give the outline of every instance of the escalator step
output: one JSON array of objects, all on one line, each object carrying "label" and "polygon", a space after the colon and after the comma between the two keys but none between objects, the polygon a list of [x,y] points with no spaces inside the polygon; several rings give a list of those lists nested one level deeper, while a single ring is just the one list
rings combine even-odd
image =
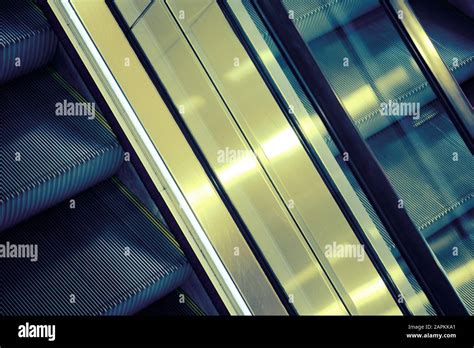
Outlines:
[{"label": "escalator step", "polygon": [[309,41],[321,36],[364,15],[379,6],[378,0],[346,0],[342,1],[326,0],[314,0],[310,1],[304,0],[283,0],[285,7],[293,12],[294,21],[302,34],[305,41]]},{"label": "escalator step", "polygon": [[[390,127],[367,140],[370,146],[383,167],[394,188],[404,200],[404,205],[409,213],[412,220],[425,237],[429,238],[442,227],[461,217],[474,207],[474,194],[471,174],[474,170],[473,163],[470,159],[471,155],[445,114],[440,108],[438,102],[433,102],[422,110],[420,120],[427,119],[433,115],[428,121],[414,127],[412,119],[406,119],[395,126]],[[346,174],[372,219],[376,223],[378,230],[387,233],[376,213],[362,191],[356,180],[347,167],[343,165],[343,159],[339,155],[338,160],[346,170]],[[453,161],[454,152],[459,156],[459,161]],[[390,239],[385,234],[386,240]]]},{"label": "escalator step", "polygon": [[451,282],[468,309],[471,315],[474,315],[474,299],[472,295],[474,291],[474,209],[462,217],[446,227],[438,233],[431,244],[434,252],[447,274]]},{"label": "escalator step", "polygon": [[44,16],[37,6],[30,0],[0,0],[0,55],[1,59],[0,70],[0,85],[16,77],[26,74],[46,65],[52,58],[56,50],[57,44],[57,39],[49,24]]},{"label": "escalator step", "polygon": [[1,315],[125,315],[134,313],[179,287],[189,274],[191,269],[178,245],[169,232],[123,185],[118,179],[112,178],[75,197],[76,204],[74,209],[70,208],[69,202],[64,202],[42,214],[1,234],[0,245],[37,245],[37,262],[24,258],[10,258],[0,259],[3,279],[9,279],[1,285],[2,300]]},{"label": "escalator step", "polygon": [[[414,63],[408,50],[391,24],[383,9],[379,8],[352,22],[347,28],[329,33],[310,42],[309,46],[325,74],[364,137],[368,138],[402,118],[394,116],[387,117],[380,114],[381,103],[391,101],[420,103],[422,107],[433,101],[435,97],[422,73]],[[460,83],[466,81],[474,75],[474,66],[473,61],[474,41],[466,39],[464,33],[449,26],[440,26],[426,18],[426,28],[437,41],[445,38],[438,46],[440,53],[450,70]],[[340,64],[345,56],[350,63],[348,67]],[[457,65],[453,61],[453,57],[457,58]],[[366,103],[359,103],[362,99]]]},{"label": "escalator step", "polygon": [[[474,165],[470,153],[447,116],[436,103],[434,107],[439,113],[426,122],[417,127],[413,127],[411,119],[407,119],[379,133],[368,141],[370,145],[398,194],[403,198],[405,206],[415,224],[427,238],[445,224],[462,216],[474,206],[474,196],[472,176]],[[458,160],[452,160],[455,153]]]},{"label": "escalator step", "polygon": [[66,116],[66,112],[58,116],[56,111],[61,111],[56,104],[73,106],[84,102],[81,96],[75,91],[53,70],[44,69],[18,79],[0,88],[0,145],[2,150],[0,160],[1,185],[0,190],[0,232],[15,224],[112,176],[122,163],[123,154],[122,149],[97,109],[94,118],[86,116]]}]

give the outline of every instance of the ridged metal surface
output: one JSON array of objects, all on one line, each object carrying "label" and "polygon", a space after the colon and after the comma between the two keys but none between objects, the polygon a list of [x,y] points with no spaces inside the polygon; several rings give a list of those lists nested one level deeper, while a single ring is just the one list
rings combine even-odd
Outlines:
[{"label": "ridged metal surface", "polygon": [[474,315],[474,300],[473,296],[474,290],[474,260],[474,209],[472,209],[455,223],[449,225],[432,238],[432,244],[433,250],[442,266],[443,266],[449,278],[453,283],[457,291],[471,314]]},{"label": "ridged metal surface", "polygon": [[[38,244],[38,261],[34,262],[24,259],[0,259],[2,271],[2,303],[0,307],[3,315],[119,315],[132,314],[178,287],[188,276],[190,267],[176,242],[159,220],[155,219],[119,181],[113,178],[76,197],[76,209],[70,209],[68,202],[64,202],[43,214],[6,232],[0,239],[0,243]],[[75,303],[71,303],[71,295],[75,295]]]},{"label": "ridged metal surface", "polygon": [[0,3],[0,55],[1,59],[0,70],[0,85],[14,78],[28,73],[48,63],[54,55],[57,45],[57,39],[44,16],[34,3],[30,0],[2,0]]},{"label": "ridged metal surface", "polygon": [[[389,99],[406,102],[420,102],[423,106],[436,98],[430,89],[420,70],[413,64],[409,53],[377,1],[331,0],[306,1],[302,0],[287,0],[283,2],[287,8],[295,11],[294,20],[297,27],[310,46],[314,55],[336,92],[341,98],[362,134],[367,138],[396,121],[397,117],[386,118],[379,115],[380,103]],[[474,39],[463,31],[449,24],[450,20],[463,27],[469,27],[465,19],[455,14],[433,12],[428,8],[423,12],[425,28],[446,64],[459,82],[464,82],[474,75]],[[244,3],[273,53],[281,60],[275,45],[249,1],[245,0]],[[348,58],[349,66],[343,66],[343,58]],[[309,104],[305,102],[306,98],[302,98],[305,105],[314,113]],[[328,136],[329,145],[334,146]],[[287,77],[291,75],[287,67]],[[394,77],[401,78],[398,82]],[[456,64],[452,58],[457,58]]]},{"label": "ridged metal surface", "polygon": [[[380,116],[380,103],[390,100],[401,102],[417,102],[424,106],[436,98],[429,87],[421,72],[415,65],[408,51],[381,8],[380,8],[356,20],[346,27],[319,37],[309,43],[313,53],[337,94],[341,99],[363,135],[368,137],[388,126],[399,118],[395,117]],[[449,38],[439,45],[439,51],[449,68],[460,82],[465,81],[474,74],[474,67],[472,63],[474,48],[474,42],[470,42],[470,47],[462,34],[449,27],[436,25],[430,21],[425,21],[433,25],[429,28],[434,38]],[[454,67],[452,57],[458,57],[460,64]],[[348,58],[348,66],[343,66],[343,58]],[[359,101],[364,100],[364,105]]]},{"label": "ridged metal surface", "polygon": [[[187,277],[191,270],[177,243],[166,228],[115,178],[91,187],[113,175],[123,162],[123,151],[99,110],[95,109],[94,118],[88,119],[88,115],[57,115],[57,103],[89,103],[52,68],[44,68],[55,53],[57,40],[39,9],[29,0],[3,0],[0,4],[0,53],[3,59],[0,71],[0,229],[0,245],[34,245],[38,246],[38,262],[20,258],[0,258],[0,315],[124,315],[136,312],[179,286]],[[12,68],[16,57],[21,57],[21,66]],[[53,206],[57,205],[36,217],[30,217]],[[74,199],[73,207],[68,199]]]},{"label": "ridged metal surface", "polygon": [[[455,128],[449,121],[447,115],[438,107],[439,115],[417,127],[413,127],[411,120],[406,119],[397,125],[386,129],[369,139],[369,143],[399,195],[403,198],[405,207],[420,230],[424,230],[448,214],[452,215],[451,219],[458,217],[473,207],[474,189],[472,174],[474,170],[474,163],[468,150],[464,145]],[[459,161],[453,161],[453,153],[458,153]]]},{"label": "ridged metal surface", "polygon": [[2,107],[0,114],[2,130],[1,144],[2,148],[0,206],[0,230],[3,230],[113,175],[122,163],[122,150],[115,137],[104,124],[98,110],[95,119],[89,119],[85,116],[56,116],[56,103],[84,101],[56,72],[49,70],[43,70],[36,73],[31,74],[0,88],[0,103]]},{"label": "ridged metal surface", "polygon": [[292,11],[293,19],[305,40],[310,40],[323,35],[341,25],[348,23],[353,20],[364,15],[378,6],[378,0],[313,0],[309,1],[305,0],[282,0],[287,9]]}]

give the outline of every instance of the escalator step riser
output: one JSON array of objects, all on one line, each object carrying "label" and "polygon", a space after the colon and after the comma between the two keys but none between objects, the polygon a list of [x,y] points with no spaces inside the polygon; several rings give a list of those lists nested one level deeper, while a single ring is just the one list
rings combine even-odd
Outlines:
[{"label": "escalator step riser", "polygon": [[48,64],[54,56],[58,44],[58,40],[41,11],[31,1],[3,0],[0,3],[0,64],[0,85],[20,76],[27,74]]},{"label": "escalator step riser", "polygon": [[123,152],[115,137],[100,121],[100,113],[97,109],[95,119],[89,119],[85,116],[56,116],[55,104],[65,101],[72,103],[77,102],[74,90],[67,90],[65,84],[56,73],[48,70],[42,70],[17,80],[0,89],[0,102],[2,106],[1,123],[4,130],[1,140],[3,156],[1,167],[4,177],[0,193],[0,232],[84,190],[113,175],[123,163]]},{"label": "escalator step riser", "polygon": [[115,179],[106,181],[78,196],[75,209],[70,209],[67,201],[34,218],[11,229],[1,236],[0,244],[37,245],[37,262],[32,262],[28,259],[0,259],[2,278],[9,280],[1,284],[3,315],[123,315],[135,313],[180,286],[187,278],[191,269],[175,240],[163,231],[164,226],[157,220],[150,217],[143,206],[126,196],[123,185]]}]

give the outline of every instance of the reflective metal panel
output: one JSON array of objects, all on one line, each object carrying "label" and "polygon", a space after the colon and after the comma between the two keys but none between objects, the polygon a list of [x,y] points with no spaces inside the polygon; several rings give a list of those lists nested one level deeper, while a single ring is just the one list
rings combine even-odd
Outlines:
[{"label": "reflective metal panel", "polygon": [[[341,195],[373,247],[388,274],[398,288],[400,293],[399,298],[404,300],[412,313],[420,315],[427,314],[428,301],[422,292],[415,293],[416,289],[410,283],[412,278],[405,265],[399,266],[403,261],[398,254],[392,256],[393,242],[387,238],[387,234],[373,210],[367,210],[365,205],[369,200],[364,196],[353,177],[346,177],[350,172],[349,168],[338,152],[319,116],[309,103],[301,89],[289,72],[289,67],[283,64],[280,56],[275,53],[275,46],[263,28],[263,23],[256,23],[254,13],[248,13],[252,8],[243,4],[241,0],[228,0],[228,4],[249,41],[265,68],[265,72],[291,112],[303,134],[326,170],[337,190]],[[374,8],[373,4],[367,3],[368,9],[354,7],[355,16],[362,14],[364,10],[370,10]],[[327,24],[319,30],[326,32],[331,24],[329,18]],[[349,18],[336,11],[333,15],[337,15],[348,22]],[[311,7],[311,3],[306,2],[304,7]],[[301,14],[305,14],[303,9],[299,7]],[[307,34],[310,38],[312,33]]]},{"label": "reflective metal panel", "polygon": [[[236,121],[278,192],[321,264],[352,314],[391,314],[400,313],[398,307],[386,287],[383,281],[366,255],[363,248],[312,162],[253,63],[232,30],[216,2],[205,0],[193,1],[192,9],[188,0],[167,1],[179,23],[236,120]],[[201,8],[197,8],[197,3],[201,4]]]},{"label": "reflective metal panel", "polygon": [[[134,34],[173,100],[182,117],[204,154],[213,171],[248,228],[261,251],[288,295],[288,299],[300,314],[345,314],[346,310],[338,295],[288,210],[269,178],[247,139],[247,134],[242,133],[227,105],[220,95],[221,89],[216,89],[180,30],[164,2],[158,1],[132,30]],[[189,3],[191,7],[177,13],[177,18],[191,20],[203,17],[203,12],[193,12],[197,3],[207,6],[208,2],[194,1]],[[198,200],[207,200],[207,190],[197,186],[193,196]],[[273,150],[278,150],[278,140],[268,144]],[[221,31],[221,22],[214,22],[214,31]],[[233,56],[228,64],[238,64]]]}]

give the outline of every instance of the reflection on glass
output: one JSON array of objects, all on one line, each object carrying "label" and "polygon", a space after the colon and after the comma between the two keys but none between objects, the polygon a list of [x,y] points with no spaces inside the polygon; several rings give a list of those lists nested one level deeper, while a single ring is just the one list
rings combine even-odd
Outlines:
[{"label": "reflection on glass", "polygon": [[[472,255],[474,183],[472,179],[474,171],[474,161],[468,150],[381,7],[376,0],[335,2],[327,0],[283,0],[289,14],[313,53],[316,60],[353,121],[375,154],[400,197],[399,205],[406,210],[435,253],[452,283],[469,309],[473,314],[472,290],[474,286],[474,276]],[[423,302],[428,312],[434,313],[401,258],[376,214],[351,174],[343,155],[338,152],[324,127],[282,57],[249,0],[242,0],[247,12],[258,31],[247,35],[277,88],[284,98],[303,132],[324,163],[324,148],[317,143],[317,133],[322,134],[339,164],[339,168],[325,166],[347,200],[349,195],[338,173],[342,169],[374,224],[411,281],[417,293],[416,298]],[[469,32],[457,32],[451,25],[439,29],[439,46],[452,53],[456,48],[463,65],[454,71],[459,81],[465,81],[467,86],[473,86],[472,44],[457,46],[455,37],[464,36]],[[243,14],[235,12],[239,21],[245,27]],[[397,284],[397,278],[386,263],[388,272]],[[238,8],[237,2],[230,1],[232,9]],[[473,87],[464,89],[472,97]],[[406,298],[410,310],[417,312],[414,308]],[[257,43],[263,39],[267,49]],[[279,75],[276,65],[284,72]],[[386,256],[380,255],[382,261],[387,260]],[[432,27],[437,27],[436,22],[431,22]],[[285,83],[291,82],[291,90]]]},{"label": "reflection on glass", "polygon": [[[399,206],[407,210],[412,219],[429,243],[469,310],[473,313],[472,292],[474,284],[474,272],[472,255],[474,183],[472,179],[474,171],[474,160],[426,81],[383,10],[376,1],[353,2],[337,5],[316,6],[316,2],[312,2],[312,10],[305,13],[297,13],[304,1],[284,0],[285,5],[289,11],[295,11],[294,22],[306,40],[316,60],[358,128],[367,141],[400,197]],[[427,32],[437,32],[438,47],[444,59],[450,60],[455,51],[462,66],[454,70],[460,82],[470,80],[474,72],[472,61],[473,40],[465,40],[466,32],[460,31],[453,25],[441,26],[433,17],[424,21]],[[317,24],[321,17],[330,18],[334,25],[331,31],[321,32]]]}]

